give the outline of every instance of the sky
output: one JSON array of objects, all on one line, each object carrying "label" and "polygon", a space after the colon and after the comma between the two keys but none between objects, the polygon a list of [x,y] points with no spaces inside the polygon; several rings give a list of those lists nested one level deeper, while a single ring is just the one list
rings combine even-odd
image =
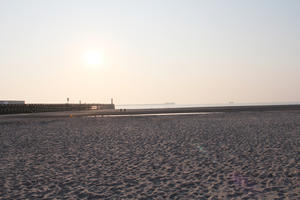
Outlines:
[{"label": "sky", "polygon": [[108,103],[112,97],[116,104],[139,104],[174,102],[178,104],[209,104],[233,102],[242,103],[273,102],[300,102],[300,0],[294,0],[143,0],[0,0],[0,100],[24,100],[28,103],[65,103],[68,96],[73,103]]}]

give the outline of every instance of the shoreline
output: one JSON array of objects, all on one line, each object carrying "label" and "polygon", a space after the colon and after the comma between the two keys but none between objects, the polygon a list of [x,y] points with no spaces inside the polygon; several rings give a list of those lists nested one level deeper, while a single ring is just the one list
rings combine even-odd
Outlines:
[{"label": "shoreline", "polygon": [[259,105],[251,106],[227,106],[205,107],[193,107],[171,108],[163,108],[141,109],[117,109],[113,110],[109,109],[99,110],[77,111],[50,112],[32,113],[8,114],[4,115],[0,115],[0,119],[3,118],[45,118],[49,118],[53,117],[58,118],[86,116],[111,116],[115,115],[120,116],[125,115],[123,116],[140,115],[158,115],[163,114],[161,115],[176,114],[183,114],[200,113],[198,114],[207,113],[213,113],[236,112],[252,112],[275,111],[287,111],[300,110],[300,104],[295,104],[293,105]]}]

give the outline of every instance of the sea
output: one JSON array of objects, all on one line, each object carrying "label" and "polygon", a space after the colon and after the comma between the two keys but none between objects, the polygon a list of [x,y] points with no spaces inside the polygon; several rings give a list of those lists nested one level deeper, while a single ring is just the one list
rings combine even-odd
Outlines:
[{"label": "sea", "polygon": [[210,104],[179,104],[173,103],[153,104],[120,104],[115,105],[115,108],[118,109],[145,109],[164,108],[179,108],[198,107],[212,107],[231,106],[249,106],[254,105],[252,106],[259,105],[287,105],[300,104],[300,102],[281,102],[261,103],[243,103],[227,102],[229,103]]}]

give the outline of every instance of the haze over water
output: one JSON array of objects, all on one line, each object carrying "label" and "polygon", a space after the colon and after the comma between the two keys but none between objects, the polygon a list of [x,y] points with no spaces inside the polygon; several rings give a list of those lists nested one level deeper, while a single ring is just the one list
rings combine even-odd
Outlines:
[{"label": "haze over water", "polygon": [[71,103],[110,102],[110,98],[114,98],[116,104],[143,104],[167,102],[174,102],[179,105],[192,104],[217,104],[224,102],[253,103],[258,102],[300,102],[300,55],[300,0],[261,0],[243,1],[231,0],[225,1],[217,0],[213,1],[183,0],[148,1],[130,0],[126,1],[116,0],[104,1],[89,0],[81,1],[61,0],[45,1],[31,0],[23,1],[9,0],[0,1],[0,99],[24,100],[28,103],[65,103],[68,96]]},{"label": "haze over water", "polygon": [[241,103],[227,102],[229,103],[209,104],[167,104],[169,103],[161,104],[131,104],[115,105],[115,108],[118,109],[140,109],[159,108],[179,108],[198,107],[210,107],[229,106],[240,106],[259,105],[287,105],[300,104],[300,102],[266,102],[246,103]]}]

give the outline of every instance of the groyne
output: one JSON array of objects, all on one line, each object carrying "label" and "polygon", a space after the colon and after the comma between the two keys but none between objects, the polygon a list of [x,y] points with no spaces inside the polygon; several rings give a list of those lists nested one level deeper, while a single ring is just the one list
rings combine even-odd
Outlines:
[{"label": "groyne", "polygon": [[3,114],[11,114],[28,113],[49,112],[72,111],[77,111],[96,110],[100,110],[115,109],[115,105],[113,104],[0,104],[0,115]]}]

